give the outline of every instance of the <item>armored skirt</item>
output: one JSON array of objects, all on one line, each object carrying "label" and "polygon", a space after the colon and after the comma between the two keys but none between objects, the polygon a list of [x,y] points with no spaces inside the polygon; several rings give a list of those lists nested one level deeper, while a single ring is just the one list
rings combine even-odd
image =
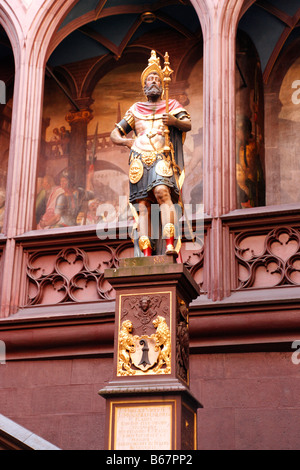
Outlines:
[{"label": "armored skirt", "polygon": [[171,196],[173,202],[178,202],[179,190],[177,186],[176,180],[172,166],[169,162],[165,160],[165,156],[161,153],[153,152],[145,153],[141,153],[133,147],[130,154],[129,184],[130,190],[129,201],[134,204],[140,200],[149,199],[154,201],[154,197],[152,191],[156,186],[164,185],[170,188]]}]

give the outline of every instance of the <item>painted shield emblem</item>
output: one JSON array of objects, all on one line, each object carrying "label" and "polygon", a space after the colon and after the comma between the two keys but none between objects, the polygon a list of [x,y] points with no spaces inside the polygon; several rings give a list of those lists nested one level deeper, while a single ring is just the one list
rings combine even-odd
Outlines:
[{"label": "painted shield emblem", "polygon": [[136,184],[142,178],[143,174],[143,165],[140,159],[134,158],[130,165],[129,172],[129,177],[130,181],[132,184]]},{"label": "painted shield emblem", "polygon": [[160,160],[156,165],[155,170],[158,175],[165,177],[171,177],[173,174],[173,170],[171,165],[170,162],[169,162],[165,160]]},{"label": "painted shield emblem", "polygon": [[159,349],[156,350],[156,343],[155,338],[144,335],[140,337],[134,337],[135,352],[130,354],[132,362],[137,368],[145,372],[146,371],[156,364],[159,354]]}]

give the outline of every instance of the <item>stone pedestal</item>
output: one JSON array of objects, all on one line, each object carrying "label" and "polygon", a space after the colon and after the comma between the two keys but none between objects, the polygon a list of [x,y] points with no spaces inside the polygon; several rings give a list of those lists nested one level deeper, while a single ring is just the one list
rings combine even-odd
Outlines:
[{"label": "stone pedestal", "polygon": [[189,388],[189,350],[188,309],[190,302],[199,295],[199,288],[183,264],[176,263],[175,257],[169,256],[123,259],[118,269],[107,269],[104,276],[116,290],[115,333],[113,379],[99,394],[107,400],[106,435],[108,450],[192,450],[196,448],[197,410],[201,405],[191,394]]}]

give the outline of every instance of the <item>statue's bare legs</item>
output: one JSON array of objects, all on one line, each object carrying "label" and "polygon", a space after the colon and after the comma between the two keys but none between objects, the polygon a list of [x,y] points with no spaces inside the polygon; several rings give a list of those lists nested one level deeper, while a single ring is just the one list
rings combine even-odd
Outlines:
[{"label": "statue's bare legs", "polygon": [[[155,198],[160,207],[161,215],[161,219],[164,239],[166,239],[166,252],[174,253],[174,240],[175,230],[174,226],[176,217],[174,205],[172,201],[169,187],[162,185],[154,187],[153,192]],[[139,240],[140,248],[143,252],[145,256],[151,256],[152,252],[150,240],[151,236],[151,204],[148,200],[139,201]]]}]

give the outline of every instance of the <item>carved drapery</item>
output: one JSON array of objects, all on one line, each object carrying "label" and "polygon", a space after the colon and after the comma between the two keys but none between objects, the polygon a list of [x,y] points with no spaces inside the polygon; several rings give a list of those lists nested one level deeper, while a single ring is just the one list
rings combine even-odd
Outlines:
[{"label": "carved drapery", "polygon": [[264,288],[282,286],[300,286],[300,229],[287,226],[281,226],[267,232],[259,233],[240,232],[235,239],[235,254],[238,266],[238,271],[237,275],[238,281],[237,289],[258,288]]}]

